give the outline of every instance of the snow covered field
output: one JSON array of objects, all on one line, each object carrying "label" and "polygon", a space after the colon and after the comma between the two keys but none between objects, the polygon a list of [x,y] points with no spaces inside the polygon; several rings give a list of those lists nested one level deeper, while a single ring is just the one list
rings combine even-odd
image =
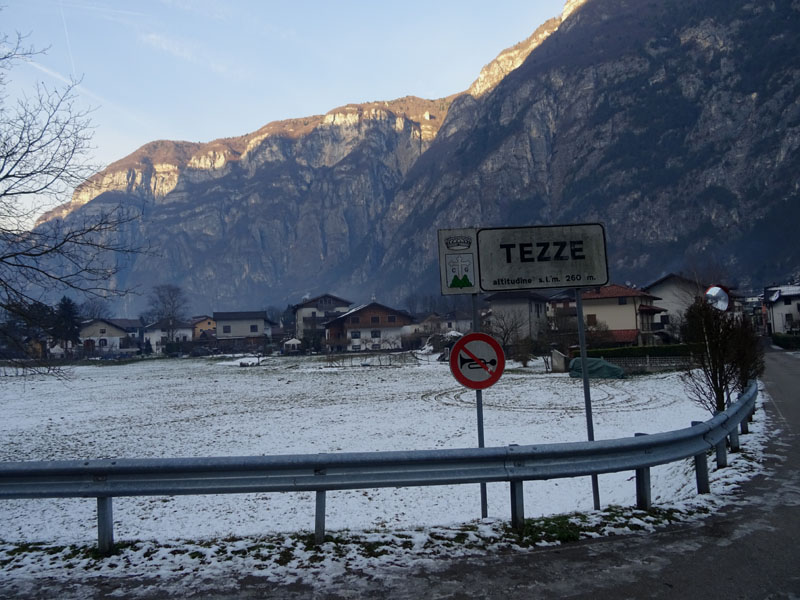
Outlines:
[{"label": "snow covered field", "polygon": [[[156,360],[124,365],[95,365],[73,368],[67,381],[49,377],[0,377],[0,461],[15,461],[101,458],[185,457],[454,448],[477,447],[475,393],[456,384],[447,365],[424,355],[422,360],[396,367],[332,366],[322,357],[299,358],[267,357],[258,366],[240,368],[241,358]],[[115,541],[163,545],[240,539],[314,531],[314,496],[311,492],[237,495],[122,498],[114,499]],[[499,383],[484,392],[485,445],[538,444],[587,440],[582,382],[562,374],[546,374],[538,361],[526,369],[511,363]],[[419,531],[435,527],[455,527],[480,521],[480,501],[478,485],[343,491],[327,493],[326,531],[377,532]],[[595,439],[608,439],[682,428],[710,416],[686,398],[678,374],[672,373],[591,382]],[[95,502],[91,499],[0,500],[0,556],[21,544],[35,542],[90,546],[96,542]],[[672,508],[713,504],[757,469],[766,429],[757,422],[743,441],[749,458],[733,455],[731,467],[718,471],[712,467],[712,495],[700,499],[695,493],[694,472],[690,460],[651,469],[653,504]],[[590,478],[525,483],[525,517],[582,511],[592,513]],[[599,484],[601,505],[635,505],[634,473],[600,475]],[[508,484],[488,484],[489,516],[499,522],[510,519]],[[37,560],[13,562],[18,576],[56,568],[73,563],[41,554]],[[154,560],[149,549],[140,560]],[[166,562],[178,560],[164,553]]]},{"label": "snow covered field", "polygon": [[[138,364],[85,366],[73,369],[70,379],[5,377],[0,382],[0,460],[9,461],[127,457],[225,456],[477,447],[475,393],[457,384],[444,363],[423,361],[399,367],[329,367],[324,358],[264,358],[260,366],[240,368],[240,359],[215,360],[199,359],[146,361]],[[313,529],[314,499],[311,493],[161,498],[121,498],[114,501],[117,539],[200,538]],[[587,440],[582,383],[563,374],[546,374],[536,362],[531,368],[509,368],[498,384],[484,392],[485,446]],[[477,486],[346,491],[328,494],[327,529],[397,528],[467,522],[480,515]],[[677,374],[591,382],[595,439],[607,439],[682,428],[709,415],[686,399]],[[1,538],[7,541],[37,540],[92,541],[95,535],[94,501],[74,499],[0,502]],[[592,509],[590,481],[586,478],[525,484],[526,517]],[[693,473],[681,464],[653,469],[653,500],[657,505],[693,493]],[[631,505],[636,501],[632,472],[600,477],[601,503]],[[489,515],[509,518],[507,484],[489,484]]]}]

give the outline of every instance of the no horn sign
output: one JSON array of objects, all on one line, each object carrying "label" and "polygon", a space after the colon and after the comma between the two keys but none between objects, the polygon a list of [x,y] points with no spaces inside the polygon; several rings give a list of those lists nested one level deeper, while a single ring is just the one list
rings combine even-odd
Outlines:
[{"label": "no horn sign", "polygon": [[456,380],[463,385],[471,389],[481,390],[490,387],[499,380],[504,370],[505,360],[503,351],[499,343],[489,335],[482,333],[471,333],[462,337],[452,348],[449,362],[451,371]]}]

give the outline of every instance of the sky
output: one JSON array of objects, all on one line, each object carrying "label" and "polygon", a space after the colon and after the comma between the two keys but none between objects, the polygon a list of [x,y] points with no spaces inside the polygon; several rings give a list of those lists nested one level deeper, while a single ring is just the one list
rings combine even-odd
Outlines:
[{"label": "sky", "polygon": [[272,121],[321,114],[344,104],[393,99],[408,95],[434,99],[467,89],[483,67],[504,49],[528,37],[542,22],[561,13],[564,0],[445,0],[390,3],[248,0],[145,0],[135,3],[106,0],[4,0],[0,12],[0,33],[12,36],[17,32],[27,35],[28,44],[47,51],[10,72],[9,98],[31,89],[38,82],[60,87],[72,78],[80,80],[80,101],[93,109],[94,147],[93,162],[102,167],[127,155],[149,141],[164,139],[204,142],[249,133]]}]

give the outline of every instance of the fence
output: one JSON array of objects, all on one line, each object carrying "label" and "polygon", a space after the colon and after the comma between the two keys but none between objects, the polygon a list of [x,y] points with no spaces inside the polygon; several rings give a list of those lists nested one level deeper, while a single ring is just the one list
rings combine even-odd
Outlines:
[{"label": "fence", "polygon": [[686,370],[693,365],[691,356],[648,356],[641,357],[609,357],[605,358],[608,362],[616,365],[624,369],[626,373],[666,371],[675,370]]},{"label": "fence", "polygon": [[113,550],[113,497],[309,491],[316,491],[315,538],[318,544],[324,539],[326,490],[334,490],[498,482],[509,482],[512,526],[521,528],[524,520],[523,481],[573,477],[631,470],[636,471],[636,505],[644,510],[650,507],[650,467],[694,457],[698,493],[709,493],[707,451],[715,448],[717,467],[727,466],[727,442],[735,452],[739,447],[738,432],[747,433],[757,394],[757,387],[754,382],[739,399],[725,411],[704,422],[693,422],[691,427],[675,431],[604,441],[466,449],[241,457],[162,459],[115,459],[0,463],[0,499],[65,498],[97,498],[98,548],[104,554]]}]

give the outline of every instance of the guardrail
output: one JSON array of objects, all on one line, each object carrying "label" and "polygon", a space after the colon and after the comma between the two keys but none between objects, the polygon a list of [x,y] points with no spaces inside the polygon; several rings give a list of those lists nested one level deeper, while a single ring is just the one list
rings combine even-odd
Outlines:
[{"label": "guardrail", "polygon": [[603,441],[467,449],[236,457],[154,459],[104,459],[80,461],[0,462],[0,499],[67,498],[97,498],[98,548],[104,554],[113,550],[113,497],[316,491],[315,539],[319,544],[324,539],[326,490],[334,490],[498,482],[510,482],[511,524],[520,529],[524,522],[523,482],[636,470],[636,506],[645,510],[651,506],[649,467],[694,457],[698,493],[710,492],[706,451],[715,448],[717,467],[727,466],[727,444],[734,452],[739,449],[738,432],[747,433],[757,397],[757,387],[754,382],[728,409],[705,422],[693,422],[691,427],[675,431]]}]

